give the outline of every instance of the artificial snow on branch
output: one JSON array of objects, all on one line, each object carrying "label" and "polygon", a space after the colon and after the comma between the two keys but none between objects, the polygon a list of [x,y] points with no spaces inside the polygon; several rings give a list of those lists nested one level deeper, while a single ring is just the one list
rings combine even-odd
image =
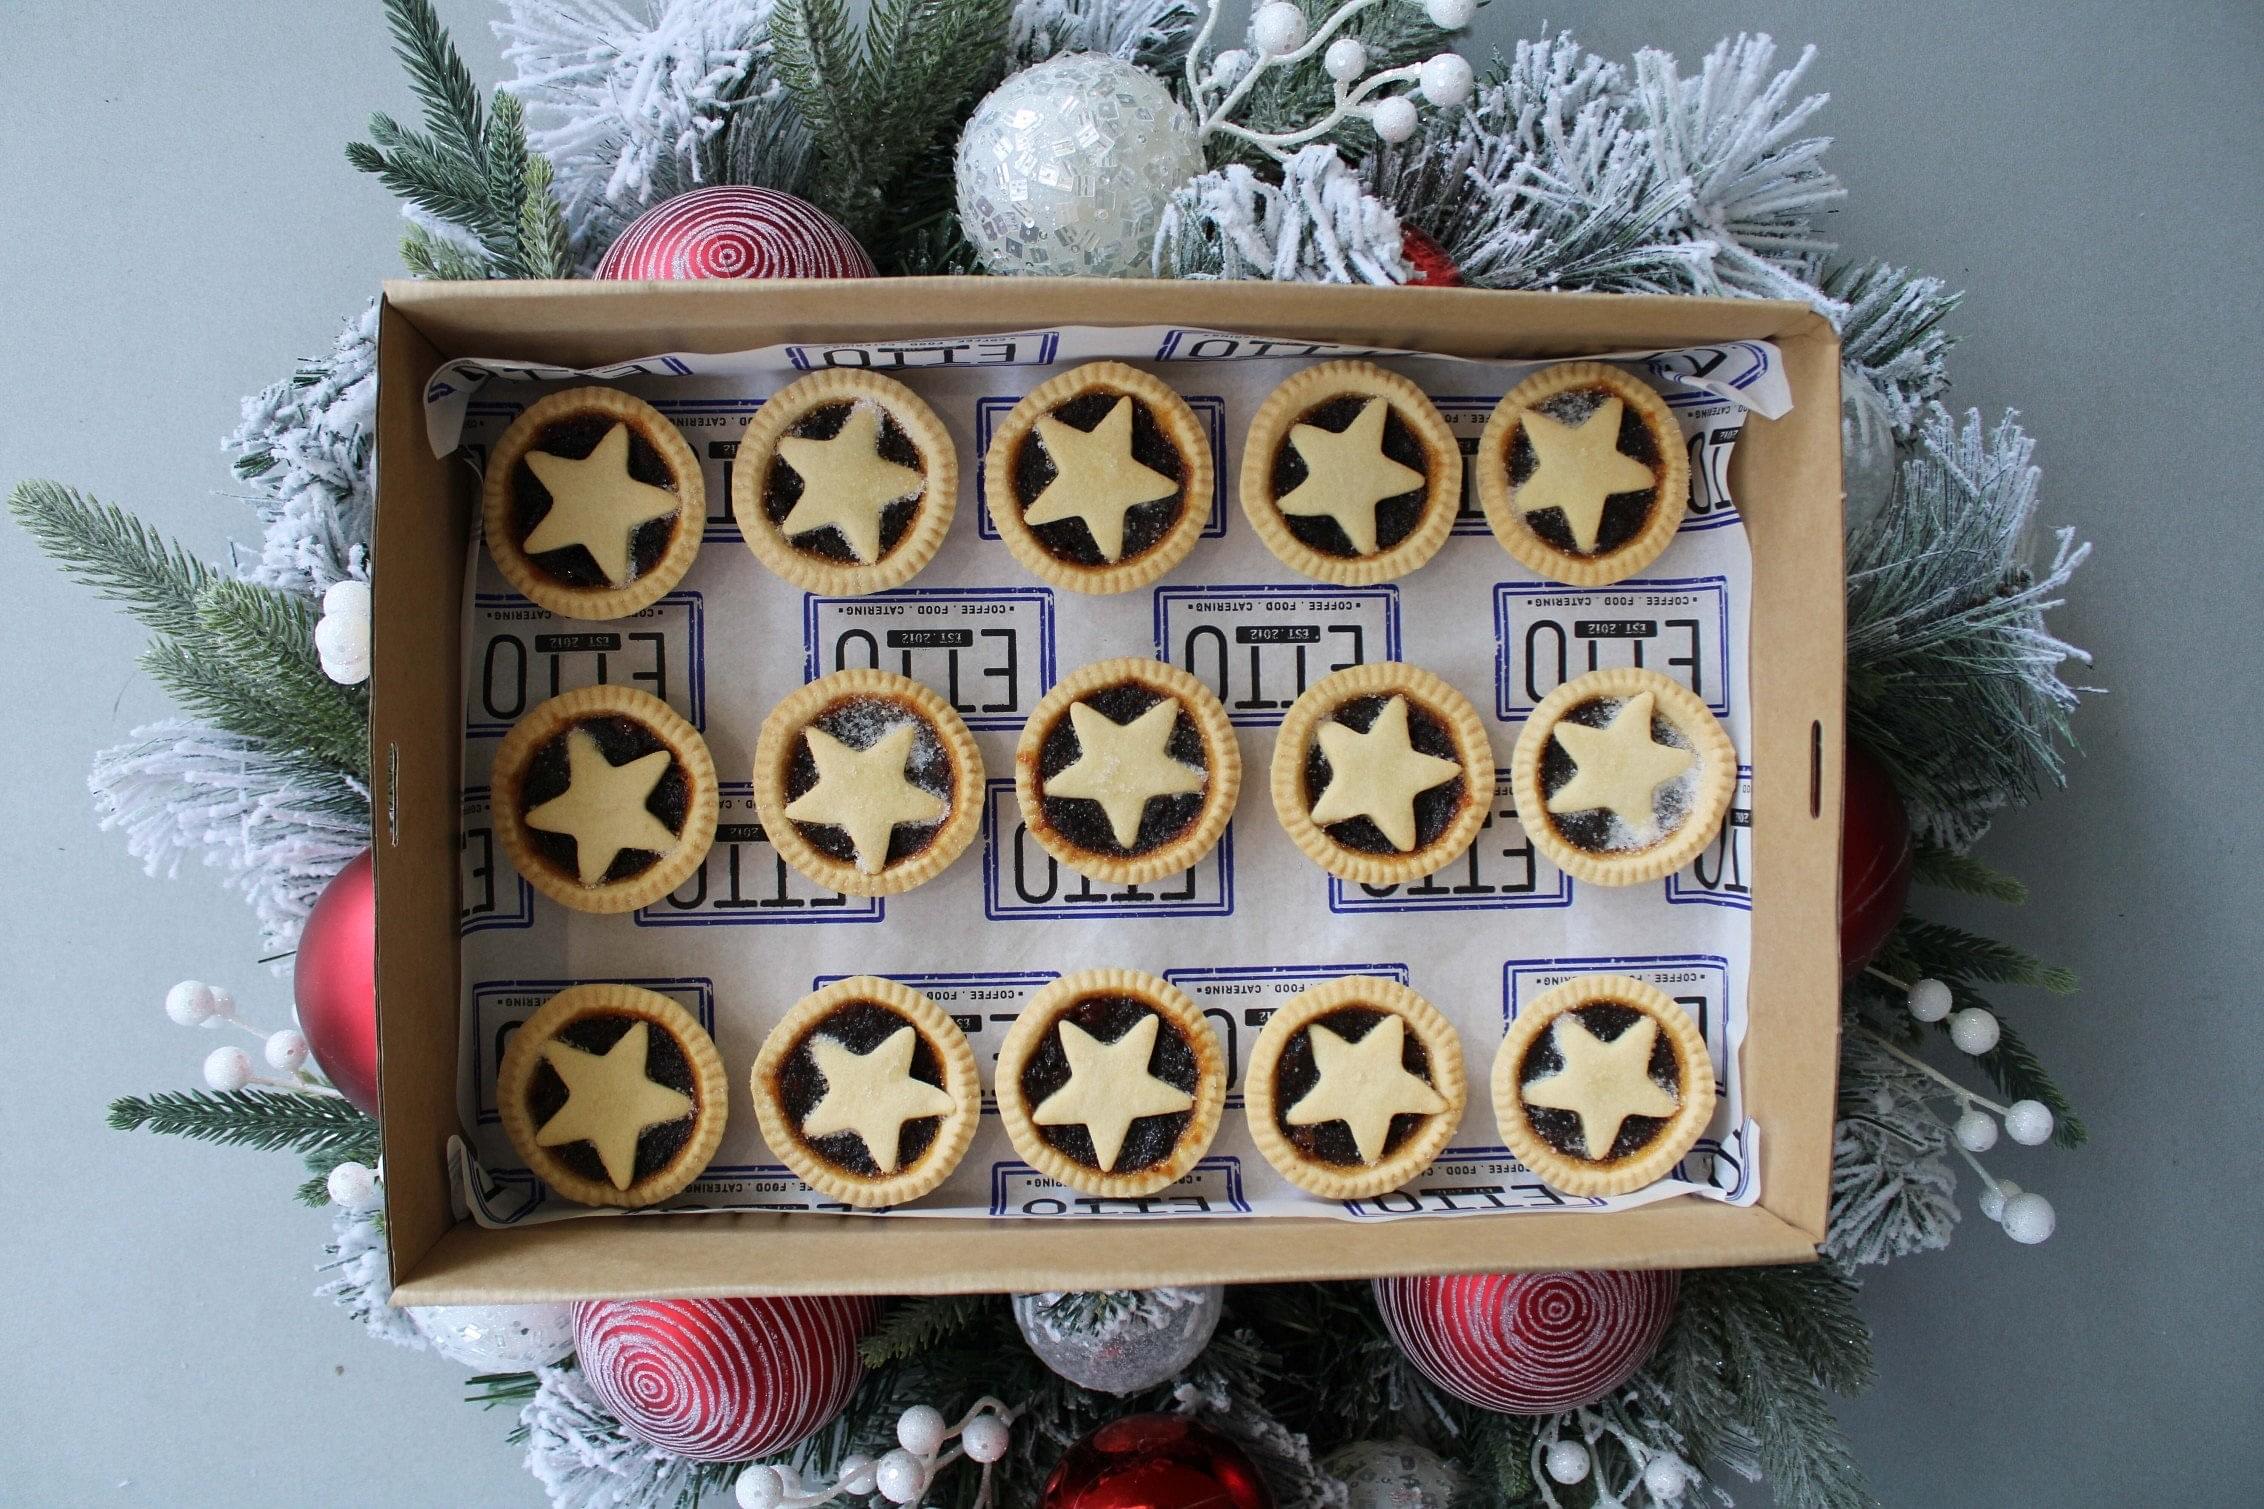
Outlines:
[{"label": "artificial snow on branch", "polygon": [[1058,55],[1085,52],[1102,53],[1128,61],[1167,77],[1183,68],[1197,20],[1194,0],[1016,0],[1008,19],[1007,47],[1012,67],[1025,67]]},{"label": "artificial snow on branch", "polygon": [[375,374],[377,303],[374,299],[340,331],[331,351],[244,401],[240,425],[225,441],[237,477],[252,485],[248,497],[264,528],[260,552],[240,566],[247,580],[317,595],[342,579],[367,579],[374,503],[371,460],[376,394]]},{"label": "artificial snow on branch", "polygon": [[1331,145],[1307,146],[1281,166],[1281,184],[1269,183],[1239,162],[1201,175],[1180,191],[1167,206],[1157,239],[1153,265],[1158,276],[1204,279],[1262,279],[1347,283],[1396,284],[1410,277],[1400,222],[1389,206],[1372,195]]}]

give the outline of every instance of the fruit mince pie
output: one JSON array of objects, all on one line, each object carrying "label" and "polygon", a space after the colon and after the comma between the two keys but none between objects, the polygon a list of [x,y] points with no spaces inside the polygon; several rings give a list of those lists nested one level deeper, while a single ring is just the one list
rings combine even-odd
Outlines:
[{"label": "fruit mince pie", "polygon": [[1000,1050],[994,1088],[1001,1116],[1020,1156],[1038,1171],[1076,1190],[1101,1197],[1132,1198],[1154,1193],[1184,1176],[1208,1150],[1222,1113],[1227,1065],[1216,1035],[1192,1001],[1162,978],[1131,970],[1103,968],[1064,976],[1039,991],[1020,1012]]},{"label": "fruit mince pie", "polygon": [[1473,464],[1479,498],[1497,540],[1517,560],[1544,578],[1575,585],[1600,586],[1630,576],[1659,557],[1685,517],[1689,484],[1688,457],[1682,433],[1665,401],[1648,385],[1618,368],[1593,361],[1552,366],[1526,379],[1500,401],[1482,434]]},{"label": "fruit mince pie", "polygon": [[604,685],[568,692],[537,705],[514,724],[497,749],[492,772],[494,822],[500,842],[522,875],[547,896],[574,911],[620,913],[653,903],[695,872],[712,844],[718,817],[717,777],[706,743],[698,731],[658,698],[628,687]]},{"label": "fruit mince pie", "polygon": [[1466,1084],[1459,1038],[1450,1023],[1419,994],[1393,980],[1359,976],[1334,980],[1299,994],[1270,1017],[1253,1050],[1246,1081],[1247,1115],[1253,1140],[1275,1170],[1310,1193],[1337,1200],[1365,1199],[1399,1187],[1426,1170],[1451,1137],[1465,1108]]},{"label": "fruit mince pie", "polygon": [[1511,784],[1521,824],[1534,843],[1565,873],[1594,884],[1616,886],[1658,879],[1688,863],[1713,840],[1727,811],[1736,783],[1736,755],[1728,737],[1709,709],[1683,686],[1652,670],[1621,669],[1592,672],[1561,685],[1533,710],[1512,753]]},{"label": "fruit mince pie", "polygon": [[1055,859],[1081,874],[1112,883],[1133,884],[1185,870],[1206,855],[1224,832],[1240,791],[1240,751],[1224,708],[1206,686],[1184,671],[1156,660],[1130,656],[1089,665],[1056,687],[1041,701],[1024,727],[1015,755],[1016,794],[1026,828]]},{"label": "fruit mince pie", "polygon": [[1698,1028],[1683,1007],[1652,985],[1625,976],[1601,975],[1573,978],[1543,993],[1519,1012],[1497,1052],[1490,1085],[1503,1144],[1544,1182],[1567,1195],[1597,1196],[1627,1193],[1665,1176],[1694,1145],[1712,1115],[1716,1094],[1712,1062]]},{"label": "fruit mince pie", "polygon": [[1438,411],[1421,389],[1405,378],[1365,362],[1335,361],[1306,368],[1284,382],[1266,399],[1252,422],[1243,453],[1240,487],[1241,506],[1255,531],[1279,560],[1309,577],[1347,585],[1373,584],[1406,575],[1427,562],[1446,541],[1459,505],[1462,461],[1459,448]]},{"label": "fruit mince pie", "polygon": [[499,439],[488,459],[483,482],[483,531],[488,550],[506,579],[527,598],[564,617],[595,620],[622,618],[654,603],[682,578],[699,551],[706,507],[704,482],[695,454],[673,425],[648,403],[616,390],[584,386],[547,395],[522,412]]},{"label": "fruit mince pie", "polygon": [[1208,438],[1186,401],[1160,379],[1120,362],[1098,362],[1076,367],[1041,384],[1017,403],[992,437],[985,457],[984,496],[991,518],[1017,560],[1041,580],[1071,590],[1099,595],[1125,592],[1152,582],[1184,560],[1202,531],[1214,493],[1214,468]]},{"label": "fruit mince pie", "polygon": [[755,802],[766,833],[784,862],[819,884],[844,893],[871,896],[900,893],[938,874],[968,846],[980,819],[984,765],[971,735],[952,706],[920,683],[894,673],[864,669],[839,672],[808,684],[774,707],[759,733],[754,764]]},{"label": "fruit mince pie", "polygon": [[807,1185],[852,1206],[866,1209],[905,1203],[934,1190],[959,1163],[974,1135],[981,1109],[980,1083],[972,1050],[958,1024],[924,995],[885,978],[858,976],[835,982],[802,999],[768,1036],[752,1070],[751,1089],[765,1141]]},{"label": "fruit mince pie", "polygon": [[742,438],[733,471],[732,507],[743,536],[767,569],[809,592],[858,596],[900,585],[929,563],[948,531],[956,507],[957,457],[951,438],[933,411],[903,384],[878,374],[836,369],[805,376],[764,401]]},{"label": "fruit mince pie", "polygon": [[651,1205],[678,1193],[706,1168],[721,1141],[728,1114],[726,1078],[712,1039],[689,1012],[665,996],[627,984],[584,984],[570,987],[553,996],[514,1032],[501,1060],[497,1091],[499,1111],[509,1140],[530,1169],[560,1194],[583,1204],[634,1207]]},{"label": "fruit mince pie", "polygon": [[1432,873],[1465,852],[1486,820],[1494,795],[1494,757],[1484,726],[1468,700],[1439,677],[1413,666],[1383,661],[1340,670],[1309,687],[1287,712],[1277,736],[1271,767],[1272,797],[1279,820],[1309,858],[1341,879],[1371,885],[1391,885]]}]

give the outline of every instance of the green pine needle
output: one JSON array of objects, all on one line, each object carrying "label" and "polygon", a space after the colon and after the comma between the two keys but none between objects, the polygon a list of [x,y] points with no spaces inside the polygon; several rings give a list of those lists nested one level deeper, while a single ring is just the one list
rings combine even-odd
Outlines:
[{"label": "green pine needle", "polygon": [[312,599],[249,583],[222,579],[207,586],[197,601],[206,654],[164,654],[162,641],[145,656],[145,664],[185,701],[201,698],[209,708],[194,708],[221,726],[248,736],[285,741],[330,766],[366,779],[368,702],[365,688],[339,685],[324,674],[312,642],[319,611]]},{"label": "green pine needle", "polygon": [[430,125],[443,146],[467,168],[484,169],[485,134],[479,90],[428,0],[386,0],[385,7],[396,50]]},{"label": "green pine needle", "polygon": [[[2008,1100],[2033,1099],[2047,1106],[2054,1115],[2054,1143],[2069,1150],[2082,1146],[2088,1139],[2088,1130],[2063,1091],[2049,1075],[2038,1058],[1992,1004],[1960,982],[1950,982],[1956,1008],[1982,1007],[1999,1018],[1999,1041],[1993,1049],[1976,1060],[1985,1075]],[[1947,1022],[1936,1025],[1936,1030],[1946,1036]]]},{"label": "green pine needle", "polygon": [[29,480],[15,486],[7,504],[19,523],[68,575],[88,585],[158,633],[195,638],[201,631],[197,605],[201,592],[222,578],[214,568],[196,559],[123,510],[53,481]]},{"label": "green pine needle", "polygon": [[532,153],[527,154],[523,197],[518,222],[518,238],[522,275],[531,278],[570,278],[574,269],[568,234],[561,209],[553,192],[554,172],[547,159]]},{"label": "green pine needle", "polygon": [[906,1300],[892,1308],[858,1346],[866,1366],[875,1367],[919,1357],[974,1325],[986,1311],[1001,1303],[997,1298],[975,1295],[953,1295]]},{"label": "green pine needle", "polygon": [[499,92],[487,123],[485,154],[487,165],[486,202],[496,225],[487,242],[499,268],[506,276],[519,277],[527,276],[520,240],[520,221],[526,198],[528,152],[522,108],[518,100],[507,92]]},{"label": "green pine needle", "polygon": [[141,1130],[211,1142],[268,1150],[289,1148],[310,1154],[329,1150],[374,1147],[378,1135],[375,1121],[341,1097],[288,1091],[249,1090],[162,1092],[146,1097],[123,1097],[110,1104],[108,1123],[114,1130]]},{"label": "green pine needle", "polygon": [[465,1380],[466,1401],[488,1409],[500,1406],[517,1408],[532,1400],[539,1388],[539,1378],[535,1373],[522,1371],[473,1375]]},{"label": "green pine needle", "polygon": [[2046,964],[2018,948],[1947,925],[1905,917],[1894,936],[1893,948],[1917,976],[2035,987],[2060,995],[2072,994],[2079,986],[2074,971]]},{"label": "green pine needle", "polygon": [[1915,846],[1913,877],[1922,884],[2014,905],[2024,905],[2028,896],[2027,886],[2017,878],[1998,870],[1969,855],[1948,847],[1922,841]]}]

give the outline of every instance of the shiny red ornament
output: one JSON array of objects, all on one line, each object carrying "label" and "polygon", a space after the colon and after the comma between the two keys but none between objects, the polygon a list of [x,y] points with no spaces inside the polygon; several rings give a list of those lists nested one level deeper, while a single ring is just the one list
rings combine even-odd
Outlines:
[{"label": "shiny red ornament", "polygon": [[582,1302],[574,1310],[577,1365],[626,1433],[670,1453],[699,1461],[735,1461],[782,1452],[822,1428],[844,1408],[864,1372],[856,1346],[875,1318],[873,1301],[850,1296]]},{"label": "shiny red ornament", "polygon": [[378,1111],[378,1056],[375,1011],[375,901],[372,855],[366,849],[331,880],[317,899],[304,924],[295,955],[293,985],[298,1023],[323,1074],[353,1105],[374,1117]]},{"label": "shiny red ornament", "polygon": [[870,257],[844,227],[813,205],[783,192],[751,186],[718,186],[680,194],[638,215],[620,234],[602,257],[595,276],[615,280],[679,280],[769,278],[865,278],[877,275]]},{"label": "shiny red ornament", "polygon": [[1102,1425],[1068,1448],[1047,1479],[1037,1509],[1274,1509],[1275,1499],[1250,1457],[1222,1432],[1177,1414],[1143,1414],[1125,1417]]},{"label": "shiny red ornament", "polygon": [[1548,1414],[1588,1405],[1609,1396],[1637,1372],[1662,1340],[1674,1313],[1679,1282],[1672,1270],[1626,1271],[1599,1270],[1375,1279],[1375,1297],[1388,1332],[1419,1370],[1438,1387],[1475,1406],[1508,1414]]},{"label": "shiny red ornament", "polygon": [[1887,943],[1904,911],[1911,885],[1914,854],[1912,831],[1902,801],[1882,767],[1866,751],[1851,743],[1846,749],[1840,910],[1843,977],[1852,977],[1870,963]]},{"label": "shiny red ornament", "polygon": [[1406,286],[1454,287],[1462,284],[1460,269],[1437,242],[1426,233],[1410,225],[1403,227],[1403,255],[1414,271]]}]

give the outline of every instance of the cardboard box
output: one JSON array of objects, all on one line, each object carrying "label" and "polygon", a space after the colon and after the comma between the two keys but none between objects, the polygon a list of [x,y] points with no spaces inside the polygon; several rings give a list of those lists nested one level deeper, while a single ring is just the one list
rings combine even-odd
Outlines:
[{"label": "cardboard box", "polygon": [[[1810,1260],[1826,1226],[1839,1016],[1838,904],[1844,639],[1838,340],[1822,317],[1796,303],[1435,289],[960,278],[781,283],[389,282],[380,318],[372,752],[377,925],[377,1008],[387,1215],[397,1304],[804,1292],[899,1294],[1350,1278],[1377,1274],[1586,1267],[1687,1267]],[[1065,324],[1174,324],[1487,358],[1544,358],[1766,338],[1781,348],[1796,407],[1781,421],[1749,420],[1730,477],[1755,556],[1752,666],[1755,864],[1745,1095],[1761,1131],[1761,1203],[1746,1209],[1682,1197],[1615,1214],[1572,1212],[1357,1224],[1323,1218],[1134,1223],[871,1219],[745,1214],[579,1220],[495,1232],[452,1218],[443,1151],[457,1124],[461,581],[478,499],[470,471],[430,453],[423,418],[423,384],[446,358],[503,357],[580,367],[670,351],[731,351],[778,344],[1003,332]]]}]

